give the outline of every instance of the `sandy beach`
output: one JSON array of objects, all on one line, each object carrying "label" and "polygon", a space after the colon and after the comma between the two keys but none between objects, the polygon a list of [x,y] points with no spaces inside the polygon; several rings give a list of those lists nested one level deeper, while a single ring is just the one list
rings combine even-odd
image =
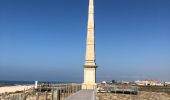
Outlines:
[{"label": "sandy beach", "polygon": [[18,91],[27,90],[33,87],[34,86],[6,86],[4,87],[0,87],[0,93],[10,92],[14,92]]}]

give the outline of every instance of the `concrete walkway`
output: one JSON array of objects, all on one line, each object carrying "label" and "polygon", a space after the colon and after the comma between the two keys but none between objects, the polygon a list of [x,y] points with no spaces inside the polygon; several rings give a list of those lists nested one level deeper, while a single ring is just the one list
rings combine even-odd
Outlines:
[{"label": "concrete walkway", "polygon": [[66,98],[65,100],[95,100],[95,94],[94,90],[82,90]]}]

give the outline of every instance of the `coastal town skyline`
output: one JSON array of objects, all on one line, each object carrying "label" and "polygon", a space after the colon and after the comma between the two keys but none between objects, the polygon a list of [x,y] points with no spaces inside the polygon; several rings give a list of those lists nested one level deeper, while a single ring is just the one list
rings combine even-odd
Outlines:
[{"label": "coastal town skyline", "polygon": [[[83,69],[85,50],[86,28],[88,8],[87,9],[88,0],[77,1],[73,0],[73,1],[68,0],[48,1],[43,0],[40,2],[31,0],[29,1],[23,1],[19,0],[15,1],[9,0],[7,1],[0,1],[0,47],[1,45],[0,54],[0,80],[45,80],[50,81],[54,80],[59,81],[63,81],[82,82],[83,78]],[[170,80],[169,75],[170,67],[170,28],[170,19],[169,6],[170,2],[167,0],[159,1],[161,0],[156,0],[146,1],[148,0],[138,1],[132,0],[123,2],[119,1],[111,1],[103,2],[103,0],[97,0],[95,1],[96,29],[96,48],[97,59],[96,61],[99,67],[97,73],[97,81],[106,80],[128,80],[147,79],[162,80],[166,81]]]}]

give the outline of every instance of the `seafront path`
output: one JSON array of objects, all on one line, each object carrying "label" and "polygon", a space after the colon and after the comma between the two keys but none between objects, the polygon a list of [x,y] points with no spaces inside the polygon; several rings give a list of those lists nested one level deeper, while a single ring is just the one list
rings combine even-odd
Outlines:
[{"label": "seafront path", "polygon": [[95,100],[95,90],[80,90],[80,91],[71,95],[64,100]]}]

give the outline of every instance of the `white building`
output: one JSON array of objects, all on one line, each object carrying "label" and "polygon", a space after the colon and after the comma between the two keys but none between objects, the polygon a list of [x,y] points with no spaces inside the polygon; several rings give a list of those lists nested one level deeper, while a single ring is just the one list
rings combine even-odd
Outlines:
[{"label": "white building", "polygon": [[153,80],[138,80],[134,82],[138,85],[147,86],[163,86],[163,84],[158,82],[159,81]]},{"label": "white building", "polygon": [[165,86],[170,86],[170,82],[165,82]]},{"label": "white building", "polygon": [[137,80],[137,81],[134,82],[138,85],[145,86],[149,83],[146,81]]},{"label": "white building", "polygon": [[105,81],[100,82],[103,84],[104,84],[108,83]]}]

